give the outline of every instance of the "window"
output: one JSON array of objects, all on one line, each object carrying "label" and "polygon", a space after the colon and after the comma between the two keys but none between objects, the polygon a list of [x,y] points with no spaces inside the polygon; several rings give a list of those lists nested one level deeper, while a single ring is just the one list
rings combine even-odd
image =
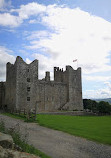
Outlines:
[{"label": "window", "polygon": [[27,78],[27,82],[30,82],[30,78]]},{"label": "window", "polygon": [[30,97],[27,97],[27,101],[30,101]]},{"label": "window", "polygon": [[30,87],[27,87],[27,91],[29,92],[30,91]]}]

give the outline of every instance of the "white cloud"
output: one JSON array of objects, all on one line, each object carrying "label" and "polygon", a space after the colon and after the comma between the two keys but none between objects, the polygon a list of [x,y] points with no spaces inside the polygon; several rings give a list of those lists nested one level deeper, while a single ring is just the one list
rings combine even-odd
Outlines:
[{"label": "white cloud", "polygon": [[83,97],[86,98],[93,98],[91,99],[96,98],[111,98],[111,82],[104,82],[104,87],[102,88],[100,88],[96,90],[87,90],[82,94],[84,94]]},{"label": "white cloud", "polygon": [[4,14],[0,14],[0,25],[4,26],[15,27],[19,26],[22,22],[22,21],[19,17],[12,15],[8,13],[2,13]]},{"label": "white cloud", "polygon": [[26,63],[29,64],[32,62],[30,59],[26,58]]},{"label": "white cloud", "polygon": [[29,40],[39,39],[43,39],[47,37],[48,39],[50,37],[50,33],[47,31],[41,30],[43,31],[34,31],[30,33],[29,31],[26,35],[27,36],[26,39]]},{"label": "white cloud", "polygon": [[[19,9],[12,9],[8,12],[4,12],[3,14],[0,14],[0,25],[5,26],[13,27],[17,27],[21,25],[25,19],[29,19],[31,15],[32,17],[33,15],[36,16],[39,14],[40,17],[40,14],[44,12],[46,8],[46,6],[38,4],[38,3],[33,2],[31,3],[30,3],[26,5],[21,5]],[[0,7],[7,6],[10,2],[9,0],[7,4],[4,0],[2,0],[0,3]],[[36,20],[31,21],[30,19],[29,22],[30,23],[36,22],[34,21]],[[16,13],[18,13],[18,15],[13,15],[14,11]]]},{"label": "white cloud", "polygon": [[42,13],[46,10],[46,6],[33,2],[31,3],[26,4],[28,5],[22,5],[21,4],[20,9],[12,9],[11,12],[17,12],[19,16],[19,19],[20,17],[23,21],[23,19],[27,19],[31,16],[33,15],[36,16],[41,13]]},{"label": "white cloud", "polygon": [[32,24],[37,23],[37,20],[33,19],[34,20],[29,20],[29,23]]},{"label": "white cloud", "polygon": [[0,8],[3,8],[4,4],[6,3],[4,2],[6,1],[2,0],[0,2]]},{"label": "white cloud", "polygon": [[[82,78],[84,78],[89,81],[92,81],[92,84],[94,84],[94,86],[92,86],[92,89],[88,90],[87,89],[83,91],[83,98],[88,98],[92,99],[97,98],[111,98],[111,81],[110,83],[111,79],[111,76],[85,76]],[[99,86],[99,82],[101,83]],[[98,83],[98,84],[96,83],[97,81]],[[100,86],[101,85],[103,86]],[[101,87],[103,88],[100,88]]]},{"label": "white cloud", "polygon": [[6,77],[6,63],[9,62],[14,63],[15,59],[16,58],[12,55],[9,54],[13,51],[11,51],[9,50],[4,47],[0,46],[0,81],[5,81]]},{"label": "white cloud", "polygon": [[[30,45],[26,46],[29,49],[46,51],[46,54],[50,54],[52,61],[57,65],[62,67],[65,65],[71,65],[75,67],[75,63],[72,63],[73,59],[77,58],[79,64],[83,69],[83,73],[89,73],[103,71],[107,71],[111,70],[111,66],[107,64],[110,62],[108,56],[111,49],[111,23],[99,17],[91,15],[87,12],[80,10],[82,9],[76,8],[72,9],[67,7],[54,5],[49,5],[47,6],[33,2],[26,5],[21,5],[19,9],[11,9],[11,13],[15,12],[19,14],[16,16],[6,13],[0,15],[0,24],[4,26],[16,27],[20,25],[25,19],[29,19],[29,22],[32,23],[38,21],[43,25],[47,27],[52,30],[50,33],[45,30],[36,31],[26,38],[26,39],[30,41]],[[30,16],[33,16],[33,20],[30,19]],[[50,65],[50,62],[47,63]]]},{"label": "white cloud", "polygon": [[109,82],[104,82],[104,83],[109,89],[111,92],[111,83]]},{"label": "white cloud", "polygon": [[4,0],[0,0],[0,11],[2,11],[6,10],[7,6],[9,8],[11,5],[11,0],[6,0],[8,1]]},{"label": "white cloud", "polygon": [[[45,77],[45,73],[46,71],[50,71],[50,75],[52,80],[53,78],[53,68],[55,65],[54,66],[55,63],[52,59],[41,54],[34,53],[33,55],[32,53],[32,57],[35,59],[38,59],[39,61],[39,78],[41,79]],[[48,64],[49,63],[51,64]]]},{"label": "white cloud", "polygon": [[[76,58],[78,59],[79,65],[83,68],[83,72],[86,73],[98,72],[103,71],[107,71],[111,70],[111,66],[107,64],[110,62],[110,61],[108,57],[109,53],[111,50],[111,40],[109,40],[111,38],[111,23],[99,17],[98,17],[91,15],[87,12],[83,11],[78,8],[74,9],[66,8],[54,5],[51,5],[46,7],[46,13],[42,15],[42,24],[47,26],[48,28],[53,30],[53,33],[50,33],[50,38],[48,37],[40,38],[39,40],[33,39],[30,38],[34,35],[29,36],[30,42],[30,46],[27,47],[27,48],[36,50],[42,48],[46,49],[46,52],[50,53],[51,57],[54,62],[56,59],[56,64],[62,66],[68,64],[73,66],[75,64],[71,61]],[[106,38],[107,37],[108,41]]]},{"label": "white cloud", "polygon": [[[0,14],[0,25],[14,27],[16,27],[23,23],[24,20],[26,19],[30,20],[28,22],[32,24],[38,22],[42,25],[46,26],[46,29],[38,31],[32,32],[32,34],[26,33],[26,39],[30,41],[30,45],[26,46],[28,50],[29,49],[33,50],[33,52],[38,51],[43,51],[45,55],[37,54],[32,54],[31,58],[32,57],[38,59],[40,64],[40,78],[44,77],[44,71],[51,71],[51,76],[53,71],[53,66],[59,66],[64,68],[65,65],[70,65],[76,68],[76,63],[71,62],[75,59],[78,59],[78,65],[81,66],[84,74],[88,74],[94,72],[107,71],[111,71],[110,61],[108,57],[110,55],[111,47],[111,23],[99,17],[91,15],[87,12],[80,10],[82,9],[76,8],[72,9],[67,7],[54,5],[50,5],[46,6],[34,2],[26,5],[21,5],[19,9],[13,9],[8,13]],[[108,89],[101,90],[100,88],[97,92],[93,90],[89,92],[89,96],[93,92],[95,96],[100,96],[100,93],[103,97],[107,91],[110,95],[110,91]],[[87,80],[109,81],[110,76],[107,77],[97,76],[93,79],[90,75]],[[19,14],[17,16],[13,15],[14,12]],[[29,63],[30,61],[27,57],[26,61]],[[31,15],[33,17],[30,19]],[[50,34],[49,32],[50,29]]]},{"label": "white cloud", "polygon": [[83,78],[89,81],[106,81],[104,82],[109,81],[111,80],[111,76],[89,76],[91,75],[85,76],[86,75],[82,76],[85,77]]},{"label": "white cloud", "polygon": [[46,10],[46,6],[38,4],[38,3],[33,2],[31,3],[30,3],[26,5],[21,5],[20,9],[18,10],[19,16],[20,17],[23,19],[26,18],[24,19],[29,18],[29,16],[34,15],[35,16],[39,14],[44,12]]},{"label": "white cloud", "polygon": [[109,85],[105,85],[105,87],[97,90],[86,90],[83,94],[83,98],[91,98],[89,99],[98,98],[111,98],[111,83],[109,87]]}]

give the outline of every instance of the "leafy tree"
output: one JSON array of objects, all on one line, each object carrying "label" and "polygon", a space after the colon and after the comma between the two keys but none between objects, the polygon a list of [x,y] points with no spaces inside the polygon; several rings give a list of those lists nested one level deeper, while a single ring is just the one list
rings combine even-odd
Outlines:
[{"label": "leafy tree", "polygon": [[110,114],[111,112],[111,106],[108,102],[100,101],[98,104],[98,105],[97,109],[99,113],[106,113]]},{"label": "leafy tree", "polygon": [[92,112],[97,112],[98,102],[97,102],[93,100],[92,101],[92,110],[91,108]]},{"label": "leafy tree", "polygon": [[84,109],[88,109],[91,110],[91,105],[92,107],[91,100],[89,99],[83,99],[83,103]]},{"label": "leafy tree", "polygon": [[87,99],[83,99],[83,103],[84,109],[88,109],[93,112],[106,114],[110,114],[111,112],[111,106],[108,102],[102,101],[99,102],[99,103],[93,100]]},{"label": "leafy tree", "polygon": [[83,99],[83,103],[84,109],[88,109],[94,112],[98,111],[97,110],[98,103],[96,101],[88,99]]}]

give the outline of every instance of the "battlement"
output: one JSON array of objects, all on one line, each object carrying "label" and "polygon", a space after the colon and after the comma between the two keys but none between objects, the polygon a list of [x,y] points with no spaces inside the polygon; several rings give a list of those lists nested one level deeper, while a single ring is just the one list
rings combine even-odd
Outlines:
[{"label": "battlement", "polygon": [[62,69],[58,67],[54,67],[54,81],[59,82],[64,82],[64,74],[65,70],[64,72],[62,67]]},{"label": "battlement", "polygon": [[58,67],[54,67],[54,81],[58,82],[62,82],[67,83],[69,79],[69,77],[74,76],[79,76],[79,73],[81,76],[81,68],[80,67],[76,69],[78,70],[74,70],[71,66],[67,65],[66,68],[65,72],[62,67],[62,69]]},{"label": "battlement", "polygon": [[63,68],[61,69],[58,67],[54,67],[54,71],[59,72],[63,72]]}]

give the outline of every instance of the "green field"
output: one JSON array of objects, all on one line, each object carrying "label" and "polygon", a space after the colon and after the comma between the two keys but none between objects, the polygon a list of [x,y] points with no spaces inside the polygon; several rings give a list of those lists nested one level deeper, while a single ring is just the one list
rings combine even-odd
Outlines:
[{"label": "green field", "polygon": [[111,116],[72,116],[54,115],[38,115],[37,117],[37,121],[41,126],[45,126],[54,129],[69,133],[70,134],[86,138],[90,140],[93,140],[102,143],[106,144],[110,144],[111,146]]}]

